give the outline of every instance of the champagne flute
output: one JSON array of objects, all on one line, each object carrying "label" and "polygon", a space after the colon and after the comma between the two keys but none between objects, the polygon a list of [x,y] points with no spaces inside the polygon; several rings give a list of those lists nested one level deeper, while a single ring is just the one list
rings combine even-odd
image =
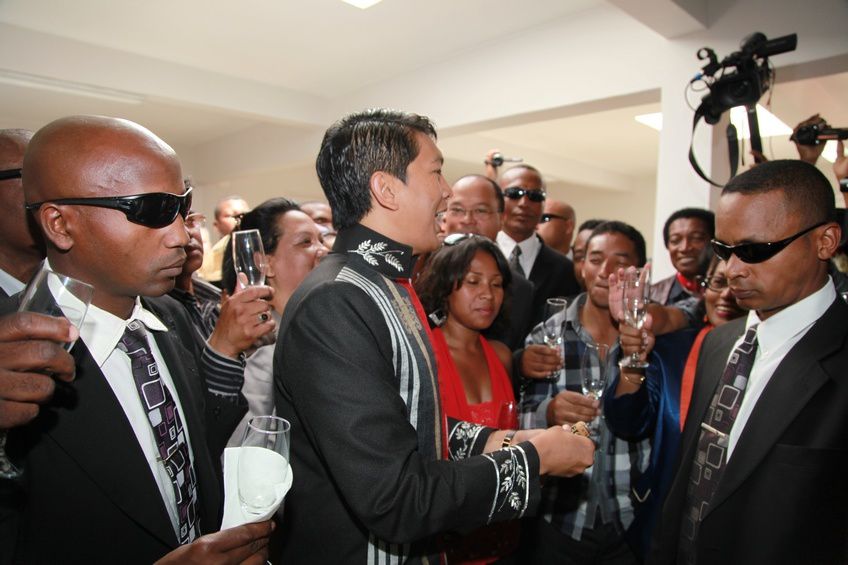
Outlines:
[{"label": "champagne flute", "polygon": [[510,400],[501,402],[498,417],[498,428],[501,429],[511,430],[518,429],[519,423],[518,419],[517,404],[515,401]]},{"label": "champagne flute", "polygon": [[255,286],[264,284],[267,267],[267,262],[260,234],[258,229],[233,231],[232,236],[233,261],[238,283],[242,286]]},{"label": "champagne flute", "polygon": [[[649,271],[646,267],[641,269],[629,269],[625,272],[622,282],[622,295],[623,321],[631,327],[641,330],[646,320],[648,311],[650,284],[650,276]],[[645,369],[649,364],[640,359],[641,347],[639,352],[634,352],[626,359],[621,360],[620,364],[621,368],[638,369]]]},{"label": "champagne flute", "polygon": [[238,492],[241,505],[244,512],[255,517],[267,517],[279,503],[285,489],[289,468],[290,424],[287,420],[274,416],[257,416],[249,420],[240,449],[238,461]]},{"label": "champagne flute", "polygon": [[[56,317],[66,317],[75,327],[80,328],[92,298],[94,290],[92,286],[70,277],[55,272],[43,265],[27,286],[23,294],[18,311],[38,313]],[[5,452],[6,430],[0,430],[0,478],[9,479],[21,478],[23,473],[11,461]],[[63,345],[66,350],[70,351],[74,344],[73,340]]]},{"label": "champagne flute", "polygon": [[[583,394],[596,400],[601,399],[605,389],[608,370],[607,369],[609,346],[605,344],[591,344],[587,343],[580,361],[580,370],[582,390]],[[590,434],[594,439],[597,435],[598,427],[598,418],[596,417],[589,424]]]},{"label": "champagne flute", "polygon": [[[558,350],[564,362],[563,336],[566,317],[567,301],[563,298],[550,298],[546,300],[543,325],[543,336],[544,342],[549,348]],[[559,371],[554,371],[546,379],[554,381],[558,378]]]}]

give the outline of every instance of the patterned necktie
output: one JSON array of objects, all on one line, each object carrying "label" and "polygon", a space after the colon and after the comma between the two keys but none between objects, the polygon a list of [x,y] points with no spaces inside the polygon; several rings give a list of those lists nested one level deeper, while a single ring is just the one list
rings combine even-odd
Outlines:
[{"label": "patterned necktie", "polygon": [[178,540],[181,545],[191,542],[200,535],[199,520],[196,515],[197,495],[197,482],[195,472],[191,463],[185,432],[181,418],[170,392],[160,377],[158,366],[150,351],[146,333],[143,324],[136,319],[127,324],[127,328],[117,347],[125,352],[131,360],[133,378],[143,406],[147,413],[159,454],[172,483],[178,512],[179,524]]},{"label": "patterned necktie", "polygon": [[741,406],[758,345],[755,324],[749,328],[742,342],[732,353],[711,402],[701,429],[696,457],[692,467],[687,493],[687,503],[680,540],[680,556],[685,558],[686,563],[694,563],[697,535],[700,524],[713,498],[727,463],[727,452],[729,435]]},{"label": "patterned necktie", "polygon": [[515,245],[510,255],[509,260],[509,264],[512,269],[520,273],[521,275],[526,277],[526,274],[522,267],[519,259],[522,254],[521,249],[519,245]]}]

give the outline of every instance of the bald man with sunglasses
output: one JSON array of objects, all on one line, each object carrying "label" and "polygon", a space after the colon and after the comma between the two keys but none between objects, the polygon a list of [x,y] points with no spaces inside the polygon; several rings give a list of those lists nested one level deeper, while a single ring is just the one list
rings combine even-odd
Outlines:
[{"label": "bald man with sunglasses", "polygon": [[729,287],[738,304],[750,313],[711,332],[703,343],[695,378],[695,387],[681,443],[681,459],[653,538],[653,553],[648,563],[733,563],[758,564],[789,563],[845,563],[848,556],[848,485],[844,476],[848,455],[848,307],[836,292],[827,265],[838,246],[842,230],[834,220],[834,195],[826,178],[813,166],[798,160],[766,162],[732,179],[722,191],[716,213],[715,253],[725,261]]},{"label": "bald man with sunglasses", "polygon": [[[40,399],[39,413],[32,421],[9,430],[8,453],[23,470],[23,495],[14,509],[20,521],[13,562],[187,563],[212,561],[238,563],[250,557],[264,563],[262,552],[272,529],[270,522],[216,533],[221,519],[222,493],[219,460],[224,444],[247,407],[241,393],[243,363],[234,344],[213,335],[202,350],[194,339],[190,322],[179,304],[164,295],[182,270],[188,236],[184,222],[191,205],[191,190],[184,187],[180,163],[172,149],[148,130],[122,119],[82,116],[57,120],[35,133],[24,157],[24,193],[28,208],[44,236],[49,267],[95,286],[94,297],[72,352],[75,365],[73,382],[56,381],[52,398]],[[243,337],[264,325],[270,288],[260,287],[233,295],[253,322]],[[29,322],[17,313],[14,324],[19,327]]]}]

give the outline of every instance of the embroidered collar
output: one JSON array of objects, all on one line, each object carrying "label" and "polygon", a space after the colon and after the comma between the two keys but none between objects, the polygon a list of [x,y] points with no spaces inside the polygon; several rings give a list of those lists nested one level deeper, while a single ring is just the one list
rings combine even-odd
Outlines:
[{"label": "embroidered collar", "polygon": [[350,257],[363,261],[371,268],[390,278],[411,278],[415,261],[412,254],[412,248],[392,240],[373,230],[357,223],[357,225],[339,231],[333,248],[334,252],[347,253]]}]

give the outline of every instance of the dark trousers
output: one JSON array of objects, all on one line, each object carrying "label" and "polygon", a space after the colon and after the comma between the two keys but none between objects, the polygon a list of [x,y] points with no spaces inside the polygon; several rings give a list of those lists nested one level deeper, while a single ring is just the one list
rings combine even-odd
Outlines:
[{"label": "dark trousers", "polygon": [[581,541],[577,541],[557,530],[549,523],[540,517],[526,521],[522,536],[519,561],[526,564],[590,565],[637,565],[638,560],[622,536],[613,525],[596,523],[594,529],[583,529]]}]

